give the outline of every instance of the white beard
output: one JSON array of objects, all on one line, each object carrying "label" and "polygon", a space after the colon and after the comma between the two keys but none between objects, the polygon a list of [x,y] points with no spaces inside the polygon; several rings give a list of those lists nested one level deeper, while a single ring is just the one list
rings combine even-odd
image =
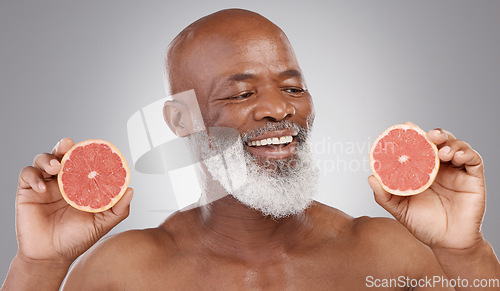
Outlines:
[{"label": "white beard", "polygon": [[[318,170],[314,164],[307,140],[309,136],[305,130],[299,128],[299,139],[294,157],[288,159],[263,161],[255,157],[246,150],[242,139],[238,136],[237,140],[224,137],[215,139],[211,138],[209,143],[206,138],[206,132],[194,137],[190,137],[190,144],[197,143],[196,148],[201,151],[201,155],[208,171],[214,180],[218,181],[227,192],[243,204],[259,211],[265,216],[270,216],[275,219],[279,219],[291,215],[297,214],[306,209],[312,202],[317,189],[318,179]],[[209,202],[215,199],[208,199],[203,192],[201,200]],[[275,124],[268,126],[268,130],[276,128]],[[293,125],[288,124],[288,129]]]},{"label": "white beard", "polygon": [[312,199],[317,189],[318,172],[312,160],[310,153],[307,149],[297,149],[295,161],[295,165],[288,165],[290,160],[285,160],[276,162],[270,161],[271,169],[263,169],[251,154],[245,151],[245,158],[248,171],[247,180],[243,186],[235,190],[231,194],[238,200],[251,208],[261,211],[263,215],[279,219],[291,215],[297,214],[305,209],[312,203]]}]

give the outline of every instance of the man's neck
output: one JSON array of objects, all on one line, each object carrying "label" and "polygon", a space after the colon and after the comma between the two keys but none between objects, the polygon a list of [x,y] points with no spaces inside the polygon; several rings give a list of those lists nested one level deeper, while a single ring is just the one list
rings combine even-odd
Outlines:
[{"label": "man's neck", "polygon": [[247,207],[232,196],[228,195],[223,198],[209,204],[197,208],[199,223],[198,233],[203,244],[212,252],[218,255],[239,258],[237,259],[255,261],[275,255],[280,255],[302,243],[313,229],[313,221],[307,211],[280,219],[262,216],[261,212]]}]

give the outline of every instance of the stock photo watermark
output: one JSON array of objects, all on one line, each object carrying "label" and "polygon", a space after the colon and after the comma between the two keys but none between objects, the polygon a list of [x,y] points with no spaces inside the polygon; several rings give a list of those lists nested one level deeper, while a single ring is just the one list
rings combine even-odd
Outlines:
[{"label": "stock photo watermark", "polygon": [[426,276],[420,279],[410,278],[407,276],[399,276],[396,278],[377,278],[373,276],[367,276],[365,279],[365,286],[369,288],[463,288],[467,287],[472,288],[500,288],[500,279],[496,278],[478,278],[471,280],[459,277],[455,278],[447,278],[443,276],[434,276],[430,277]]},{"label": "stock photo watermark", "polygon": [[[358,172],[362,172],[369,173],[371,170],[369,154],[373,141],[373,139],[369,137],[360,141],[341,141],[335,140],[331,137],[327,136],[323,136],[317,141],[313,141],[311,145],[311,150],[317,157],[315,163],[322,173],[327,174],[332,173],[347,172],[351,173]],[[374,149],[373,154],[375,155],[382,153],[393,154],[396,149],[396,145],[392,142],[386,142],[381,146]],[[379,165],[378,163],[374,163],[373,167],[376,169]]]}]

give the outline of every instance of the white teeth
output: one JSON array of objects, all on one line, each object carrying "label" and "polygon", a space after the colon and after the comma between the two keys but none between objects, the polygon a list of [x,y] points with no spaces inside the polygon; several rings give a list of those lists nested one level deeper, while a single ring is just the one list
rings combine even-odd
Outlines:
[{"label": "white teeth", "polygon": [[293,141],[293,137],[289,135],[289,136],[276,137],[259,140],[255,141],[247,142],[247,145],[250,146],[259,146],[274,145],[285,144],[289,143]]}]

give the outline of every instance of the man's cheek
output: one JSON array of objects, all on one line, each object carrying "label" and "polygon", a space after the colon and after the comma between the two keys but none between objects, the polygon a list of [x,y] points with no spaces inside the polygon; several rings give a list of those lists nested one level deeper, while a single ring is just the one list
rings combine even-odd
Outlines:
[{"label": "man's cheek", "polygon": [[310,119],[310,116],[314,116],[314,106],[311,98],[305,96],[301,98],[298,98],[292,103],[295,108],[296,114],[299,117],[304,120],[306,120]]},{"label": "man's cheek", "polygon": [[241,131],[245,126],[248,121],[252,119],[252,108],[254,107],[239,105],[241,106],[224,106],[220,108],[215,110],[212,115],[207,115],[206,123],[208,127],[231,127]]}]

